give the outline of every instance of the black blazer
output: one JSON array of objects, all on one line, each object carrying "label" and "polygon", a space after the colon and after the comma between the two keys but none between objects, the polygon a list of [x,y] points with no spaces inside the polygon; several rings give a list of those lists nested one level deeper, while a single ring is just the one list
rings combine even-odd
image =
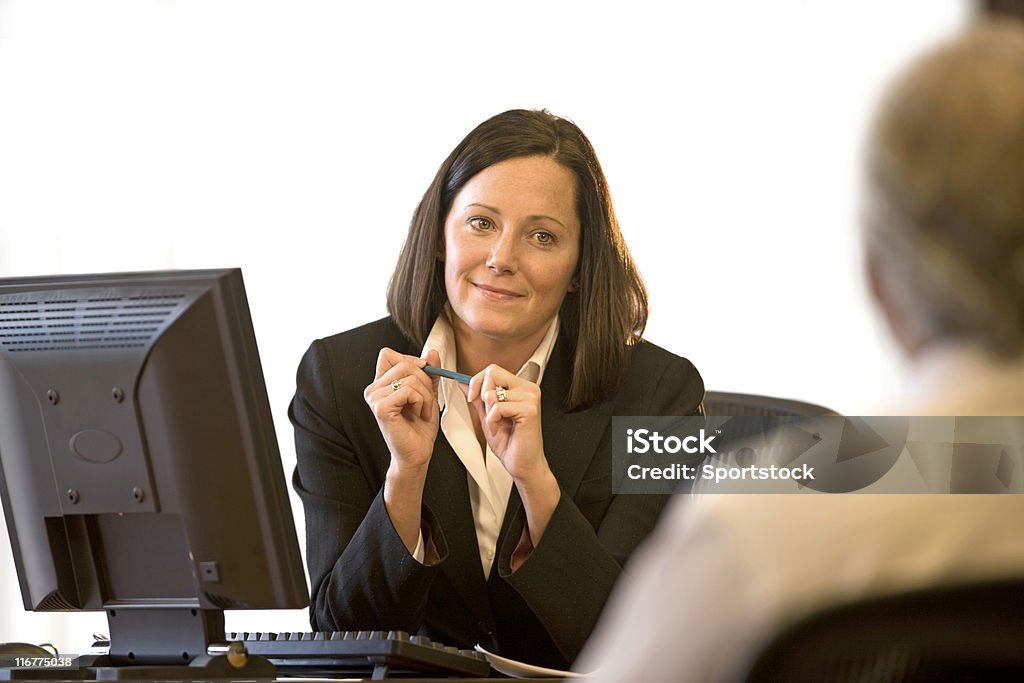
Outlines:
[{"label": "black blazer", "polygon": [[301,361],[289,414],[295,428],[297,463],[293,483],[305,506],[307,559],[312,587],[311,623],[315,630],[404,630],[464,648],[478,643],[505,656],[563,669],[571,665],[592,630],[626,559],[653,527],[667,499],[661,495],[612,495],[611,416],[616,415],[688,415],[702,412],[703,383],[692,363],[644,341],[632,348],[626,380],[613,399],[571,413],[565,409],[572,363],[563,340],[557,341],[542,380],[542,430],[546,456],[563,494],[541,541],[515,573],[510,572],[510,558],[525,525],[522,504],[513,486],[489,580],[484,578],[468,493],[467,472],[441,431],[438,435],[425,484],[423,517],[430,525],[441,562],[427,567],[412,558],[392,526],[381,495],[391,456],[362,392],[374,377],[377,354],[384,345],[414,356],[422,351],[404,337],[389,317],[356,329],[314,342]]}]

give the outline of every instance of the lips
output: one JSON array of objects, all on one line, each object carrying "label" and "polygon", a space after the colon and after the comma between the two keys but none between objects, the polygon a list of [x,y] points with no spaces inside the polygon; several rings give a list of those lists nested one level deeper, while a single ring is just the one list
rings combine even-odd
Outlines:
[{"label": "lips", "polygon": [[509,300],[519,298],[524,295],[513,291],[487,285],[480,283],[473,282],[473,284],[481,294],[488,298],[496,300]]}]

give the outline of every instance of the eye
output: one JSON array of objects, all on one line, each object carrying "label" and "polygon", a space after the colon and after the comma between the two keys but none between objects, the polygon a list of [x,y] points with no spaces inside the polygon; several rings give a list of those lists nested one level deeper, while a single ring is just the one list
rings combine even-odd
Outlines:
[{"label": "eye", "polygon": [[473,228],[477,230],[484,231],[490,230],[494,227],[494,223],[488,218],[480,216],[475,216],[468,219],[467,223]]},{"label": "eye", "polygon": [[534,239],[540,244],[545,246],[552,245],[556,242],[556,237],[552,233],[544,231],[540,231],[534,234]]}]

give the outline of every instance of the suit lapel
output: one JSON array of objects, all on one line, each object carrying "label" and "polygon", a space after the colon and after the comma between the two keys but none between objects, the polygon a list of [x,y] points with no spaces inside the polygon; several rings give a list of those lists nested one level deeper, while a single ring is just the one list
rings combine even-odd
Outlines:
[{"label": "suit lapel", "polygon": [[[541,413],[543,422],[542,427],[545,454],[549,464],[564,493],[573,497],[590,463],[607,425],[610,425],[614,402],[606,401],[584,409],[567,411],[567,401],[572,375],[572,360],[564,338],[560,338],[553,351],[541,383],[542,395]],[[501,531],[502,542],[510,531],[510,522],[522,510],[522,502],[514,486]],[[513,533],[522,533],[517,529]]]},{"label": "suit lapel", "polygon": [[[475,525],[468,493],[467,472],[443,433],[439,431],[430,465],[424,499],[444,527],[450,555],[442,566],[442,572],[477,618],[487,623],[493,623],[488,590],[480,561]],[[567,399],[572,373],[572,365],[568,346],[561,337],[553,350],[542,380],[542,431],[545,453],[552,471],[566,494],[574,495],[594,455],[596,449],[610,420],[615,402],[607,401],[582,410],[567,411]],[[521,516],[522,504],[517,490],[513,486],[498,542],[499,549],[510,532],[521,533],[521,524],[511,531],[513,519]],[[493,567],[492,575],[498,574]]]},{"label": "suit lapel", "polygon": [[[429,467],[424,493],[424,502],[436,516],[444,530],[449,549],[449,557],[442,565],[442,572],[478,620],[492,624],[493,619],[481,563],[474,519],[468,491],[467,471],[443,433],[439,428]],[[419,356],[420,350],[403,337],[394,347],[409,355]]]},{"label": "suit lapel", "polygon": [[488,623],[493,622],[481,561],[474,520],[468,492],[467,472],[443,433],[439,430],[430,464],[424,496],[425,502],[438,518],[444,529],[449,549],[449,556],[442,566],[443,573],[478,619]]}]

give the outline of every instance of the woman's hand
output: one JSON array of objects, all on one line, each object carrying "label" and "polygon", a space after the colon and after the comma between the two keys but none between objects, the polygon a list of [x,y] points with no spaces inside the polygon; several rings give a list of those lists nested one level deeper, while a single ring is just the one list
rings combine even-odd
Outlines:
[{"label": "woman's hand", "polygon": [[437,398],[438,378],[427,375],[421,368],[428,363],[439,365],[438,351],[430,350],[425,358],[404,355],[386,347],[378,353],[375,379],[364,391],[364,398],[371,409],[390,452],[393,466],[401,470],[425,469],[430,459],[439,427],[439,408]]},{"label": "woman's hand", "polygon": [[421,506],[427,470],[439,427],[439,407],[437,399],[438,378],[428,376],[422,369],[425,364],[440,365],[438,352],[430,349],[425,358],[404,355],[385,347],[379,353],[374,381],[364,389],[364,397],[373,413],[390,452],[391,460],[383,490],[384,503],[395,529],[409,553],[413,555],[419,542],[422,527]]},{"label": "woman's hand", "polygon": [[526,514],[529,539],[534,547],[539,542],[560,498],[560,489],[549,466],[544,452],[541,413],[541,390],[537,384],[521,378],[496,365],[490,365],[472,378],[466,393],[468,402],[476,409],[487,444],[511,476],[519,492]]},{"label": "woman's hand", "polygon": [[[467,400],[476,409],[487,444],[515,481],[527,480],[544,473],[548,468],[544,453],[541,423],[541,391],[538,385],[515,375],[501,367],[492,364],[473,377],[467,389]],[[502,393],[505,400],[499,400]]]}]

